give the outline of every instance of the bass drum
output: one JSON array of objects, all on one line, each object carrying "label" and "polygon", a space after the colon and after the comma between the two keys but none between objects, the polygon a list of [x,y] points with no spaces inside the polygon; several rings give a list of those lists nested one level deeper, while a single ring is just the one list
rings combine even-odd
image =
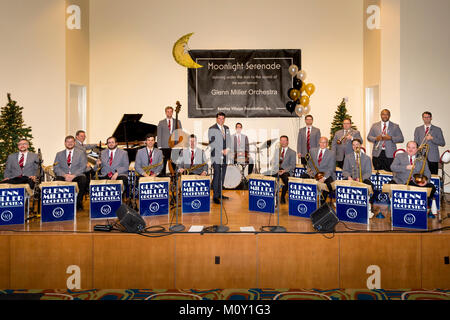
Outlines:
[{"label": "bass drum", "polygon": [[228,165],[224,180],[224,188],[229,189],[234,189],[238,187],[241,182],[241,173],[240,166],[238,165]]}]

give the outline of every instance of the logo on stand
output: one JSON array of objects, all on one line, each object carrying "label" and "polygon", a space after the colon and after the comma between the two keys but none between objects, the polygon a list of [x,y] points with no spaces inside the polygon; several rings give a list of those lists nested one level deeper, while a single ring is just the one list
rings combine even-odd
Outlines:
[{"label": "logo on stand", "polygon": [[357,211],[353,208],[351,208],[347,210],[346,213],[347,217],[351,219],[355,219],[357,216]]},{"label": "logo on stand", "polygon": [[112,210],[110,206],[108,205],[103,205],[100,209],[101,214],[106,215],[110,214]]},{"label": "logo on stand", "polygon": [[150,204],[149,209],[152,213],[154,213],[158,212],[160,207],[158,203],[156,202],[154,202]]},{"label": "logo on stand", "polygon": [[266,203],[265,200],[261,199],[260,198],[257,202],[257,206],[259,209],[263,209],[266,207]]},{"label": "logo on stand", "polygon": [[201,201],[197,199],[193,200],[191,203],[191,207],[196,210],[200,208],[201,206]]},{"label": "logo on stand", "polygon": [[58,208],[55,208],[52,212],[53,217],[59,219],[57,218],[61,218],[64,214],[64,210],[60,207],[56,207]]},{"label": "logo on stand", "polygon": [[298,212],[301,214],[305,214],[307,212],[307,208],[305,204],[299,204],[297,207]]},{"label": "logo on stand", "polygon": [[416,218],[413,214],[409,213],[404,216],[404,222],[407,224],[414,224],[416,220]]},{"label": "logo on stand", "polygon": [[13,217],[13,213],[11,211],[7,210],[2,212],[0,217],[1,219],[2,220],[6,222],[10,221]]}]

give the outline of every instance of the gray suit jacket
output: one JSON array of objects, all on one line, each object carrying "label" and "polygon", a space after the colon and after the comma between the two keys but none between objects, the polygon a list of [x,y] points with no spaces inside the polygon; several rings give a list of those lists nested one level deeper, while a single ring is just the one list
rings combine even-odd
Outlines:
[{"label": "gray suit jacket", "polygon": [[[167,118],[162,119],[164,120],[159,121],[157,128],[157,138],[158,148],[169,148],[168,142],[169,140],[170,134],[167,122]],[[181,121],[179,119],[178,121],[178,128],[176,129],[182,129]],[[171,118],[173,119],[173,124],[174,128],[171,128],[172,132],[175,130],[175,118]]]},{"label": "gray suit jacket", "polygon": [[[355,153],[348,153],[345,158],[343,168],[343,174],[344,178],[352,177],[354,179],[359,178],[359,168],[355,158]],[[361,162],[362,180],[370,179],[372,172],[372,165],[371,158],[365,154],[361,152]]]},{"label": "gray suit jacket", "polygon": [[[425,139],[425,143],[429,145],[428,161],[432,162],[439,162],[440,158],[439,150],[439,146],[445,146],[445,140],[441,128],[437,127],[438,126],[430,125],[429,133],[434,139],[427,141]],[[425,129],[423,125],[416,128],[414,132],[414,141],[416,141],[418,145],[423,141],[425,134]]]},{"label": "gray suit jacket", "polygon": [[[297,153],[301,153],[302,157],[306,157],[305,156],[307,152],[307,127],[304,127],[299,130],[297,141]],[[321,135],[320,129],[316,128],[317,127],[312,126],[310,134],[310,149],[314,148],[319,147],[319,142]]]},{"label": "gray suit jacket", "polygon": [[[106,176],[110,172],[115,173],[116,171],[119,175],[128,176],[129,164],[129,160],[127,152],[121,149],[117,148],[115,152],[111,167],[109,164],[109,149],[102,150],[100,157],[101,161],[101,165],[100,176]],[[97,170],[98,166],[97,163],[94,167],[94,170]]]},{"label": "gray suit jacket", "polygon": [[[342,161],[344,158],[344,154],[348,154],[353,152],[352,145],[352,140],[345,140],[343,143],[339,144],[336,142],[344,136],[344,129],[341,129],[336,132],[332,141],[332,143],[331,150],[335,152],[336,156],[336,161]],[[362,141],[363,141],[359,131],[355,130],[352,130],[351,134],[355,140],[356,137]]]},{"label": "gray suit jacket", "polygon": [[231,140],[230,131],[228,126],[224,125],[225,134],[225,138],[223,137],[219,127],[216,123],[208,129],[208,135],[209,145],[211,152],[211,162],[214,164],[226,164],[229,157],[230,153],[225,157],[223,156],[222,151],[226,149],[231,150],[231,145],[232,147]]},{"label": "gray suit jacket", "polygon": [[84,144],[82,145],[79,141],[75,139],[75,147],[81,149],[79,150],[83,150],[85,153],[89,150],[91,150],[97,147],[97,145],[95,144]]},{"label": "gray suit jacket", "polygon": [[[144,175],[144,171],[142,168],[150,165],[149,162],[148,150],[147,147],[145,147],[138,150],[136,155],[135,164],[135,170],[140,176]],[[158,163],[162,162],[163,158],[163,156],[162,151],[156,148],[153,148],[152,159],[152,165],[158,164]],[[161,173],[163,165],[162,164],[150,170],[158,175]]]},{"label": "gray suit jacket", "polygon": [[[315,164],[320,172],[324,172],[325,174],[325,179],[329,178],[327,177],[332,177],[333,180],[336,180],[336,157],[334,152],[328,149],[325,149],[325,153],[323,154],[321,162],[319,166],[318,160],[319,152],[320,148],[314,148],[310,150],[310,154]],[[314,167],[311,163],[311,167],[314,171]]]},{"label": "gray suit jacket", "polygon": [[[398,184],[406,184],[409,176],[410,170],[405,167],[410,165],[408,154],[405,152],[397,154],[392,164],[391,165],[391,169],[393,173],[393,180]],[[419,160],[415,162],[415,167],[412,176],[420,171],[423,163],[423,161]],[[430,180],[431,174],[427,161],[425,163],[424,175]]]},{"label": "gray suit jacket", "polygon": [[[393,140],[385,140],[385,152],[387,158],[393,158],[393,154],[397,149],[396,143],[404,143],[404,138],[401,130],[398,124],[392,123],[394,122],[389,121],[389,125],[387,129],[387,134],[391,136]],[[382,151],[382,147],[383,141],[380,143],[380,147],[375,151],[375,147],[378,143],[375,138],[382,133],[381,121],[373,124],[368,134],[367,140],[374,143],[374,147],[372,151],[372,157],[378,157]]]},{"label": "gray suit jacket", "polygon": [[8,156],[4,173],[4,177],[9,179],[17,177],[21,175],[30,177],[31,176],[36,176],[39,165],[38,164],[38,155],[34,153],[30,152],[27,153],[27,158],[23,168],[23,170],[20,168],[18,160],[19,160],[19,151]]},{"label": "gray suit jacket", "polygon": [[[206,164],[192,171],[191,173],[199,175],[204,171],[208,172],[208,168],[207,159],[203,150],[199,148],[195,148],[194,153],[194,159],[193,166],[199,165],[203,163],[205,163]],[[189,148],[185,149],[182,149],[180,156],[177,162],[178,168],[189,169],[191,166],[191,153]]]},{"label": "gray suit jacket", "polygon": [[279,148],[275,148],[274,155],[271,162],[272,166],[272,173],[275,174],[279,171],[278,170],[282,169],[289,173],[290,176],[294,176],[294,172],[296,167],[296,162],[297,156],[296,152],[292,149],[288,147],[286,150],[283,161],[282,161],[280,165],[280,156],[281,156]]},{"label": "gray suit jacket", "polygon": [[77,176],[83,175],[86,170],[87,160],[86,153],[77,148],[72,148],[71,164],[70,169],[67,163],[66,149],[63,150],[57,153],[55,158],[54,163],[58,163],[54,167],[54,173],[58,176],[64,176],[64,174],[68,174],[69,172],[74,175]]}]

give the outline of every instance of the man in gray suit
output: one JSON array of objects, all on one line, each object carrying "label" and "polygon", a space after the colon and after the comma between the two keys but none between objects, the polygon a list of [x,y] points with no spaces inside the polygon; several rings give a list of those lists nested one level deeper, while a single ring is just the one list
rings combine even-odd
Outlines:
[{"label": "man in gray suit", "polygon": [[445,146],[445,140],[441,128],[438,127],[431,124],[432,116],[431,112],[426,111],[422,113],[422,117],[424,124],[416,128],[414,132],[414,141],[419,145],[423,143],[429,145],[429,150],[427,159],[429,167],[431,174],[438,174],[438,166],[440,158],[439,150],[439,146]]},{"label": "man in gray suit", "polygon": [[298,134],[297,143],[297,150],[298,158],[300,158],[303,165],[306,165],[305,155],[310,152],[310,149],[319,147],[319,140],[321,136],[320,129],[316,128],[317,127],[312,126],[313,122],[313,116],[308,114],[305,118],[305,122],[306,126],[300,129]]},{"label": "man in gray suit", "polygon": [[238,122],[235,126],[236,133],[231,136],[232,144],[233,149],[232,150],[234,162],[235,164],[240,163],[244,163],[248,165],[248,174],[251,174],[253,171],[253,165],[254,167],[253,161],[250,156],[249,149],[249,141],[248,136],[242,133],[242,124]]},{"label": "man in gray suit", "polygon": [[[167,106],[165,109],[166,118],[159,121],[157,128],[157,138],[158,148],[162,151],[163,155],[163,165],[161,171],[162,172],[161,176],[166,176],[166,169],[167,161],[172,158],[172,150],[169,145],[169,138],[173,132],[177,129],[182,129],[181,121],[179,119],[176,124],[173,115],[173,107]],[[175,161],[176,163],[176,159],[171,159]]]},{"label": "man in gray suit", "polygon": [[9,155],[7,159],[4,174],[4,178],[0,183],[17,184],[28,183],[33,190],[39,167],[39,163],[37,154],[28,151],[29,146],[29,142],[25,139],[21,139],[18,143],[18,149],[19,151]]},{"label": "man in gray suit", "polygon": [[88,150],[91,150],[97,147],[97,145],[95,144],[86,144],[85,142],[86,138],[86,134],[84,130],[78,130],[76,133],[75,140],[76,144],[75,147],[84,150],[85,154]]},{"label": "man in gray suit", "polygon": [[94,168],[94,171],[100,170],[99,179],[116,180],[122,180],[123,182],[124,190],[126,190],[128,185],[128,178],[129,162],[128,153],[121,149],[117,148],[117,141],[115,137],[109,137],[107,140],[107,149],[103,150]]},{"label": "man in gray suit", "polygon": [[[417,142],[413,141],[408,141],[406,149],[406,153],[401,153],[397,154],[391,166],[393,174],[393,179],[388,183],[395,184],[406,184],[408,180],[411,170],[412,169],[411,177],[413,178],[414,174],[419,173],[423,165],[423,160],[419,158],[416,158],[418,150],[418,146]],[[412,186],[425,187],[431,188],[431,192],[429,200],[433,199],[434,194],[436,190],[435,186],[431,182],[431,173],[426,162],[423,174],[428,178],[427,183],[417,184],[412,178],[408,185]]]},{"label": "man in gray suit", "polygon": [[334,136],[332,143],[331,150],[335,152],[336,156],[336,166],[343,168],[344,160],[346,154],[353,153],[352,144],[353,139],[358,139],[362,142],[363,141],[359,131],[352,129],[352,123],[350,118],[343,119],[343,129],[337,131]]},{"label": "man in gray suit", "polygon": [[389,110],[383,109],[381,112],[381,121],[373,124],[368,134],[367,140],[375,144],[372,153],[372,161],[375,170],[380,170],[391,171],[391,165],[394,159],[393,158],[394,153],[397,149],[396,144],[405,141],[399,125],[389,121],[391,115]]},{"label": "man in gray suit", "polygon": [[75,147],[75,139],[72,135],[65,138],[65,149],[57,153],[54,162],[53,170],[56,176],[56,180],[60,181],[77,182],[79,191],[77,198],[77,209],[82,211],[83,207],[82,202],[84,194],[86,190],[87,184],[85,173],[87,162],[87,158],[85,153],[79,149]]},{"label": "man in gray suit", "polygon": [[320,201],[322,205],[325,202],[329,194],[333,192],[331,183],[336,179],[336,157],[334,152],[328,149],[328,137],[321,137],[319,141],[319,148],[313,148],[309,151],[311,158],[308,163],[308,167],[312,169],[301,175],[302,178],[313,178],[318,172],[311,172],[315,170],[314,165],[316,166],[319,172],[323,172],[324,176],[318,181],[326,184],[329,191],[323,191],[321,200]]},{"label": "man in gray suit", "polygon": [[[178,167],[178,172],[182,173],[186,171],[186,168],[189,172],[189,174],[192,174],[206,176],[208,169],[207,159],[203,150],[197,147],[197,139],[195,135],[191,133],[189,140],[189,147],[182,150],[179,158],[177,163]],[[193,170],[189,170],[195,166],[201,165],[202,163],[203,165]]]},{"label": "man in gray suit", "polygon": [[294,172],[296,167],[296,152],[288,147],[289,143],[289,139],[286,135],[280,136],[280,147],[276,148],[274,156],[272,160],[272,168],[278,173],[271,175],[274,177],[278,177],[283,181],[283,185],[281,194],[280,203],[282,204],[286,203],[285,196],[288,190],[288,184],[289,176],[294,176]]},{"label": "man in gray suit", "polygon": [[[151,134],[147,134],[145,141],[146,147],[139,149],[136,155],[135,164],[135,170],[139,176],[149,177],[150,176],[154,177],[159,176],[162,171],[163,161],[163,156],[162,151],[154,147],[155,143],[155,137]],[[151,166],[158,165],[148,170],[144,170],[144,167]]]}]

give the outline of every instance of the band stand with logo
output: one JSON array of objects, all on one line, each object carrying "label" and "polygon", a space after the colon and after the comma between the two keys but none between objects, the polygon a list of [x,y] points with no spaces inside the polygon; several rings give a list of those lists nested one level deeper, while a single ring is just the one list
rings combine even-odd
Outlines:
[{"label": "band stand with logo", "polygon": [[43,182],[40,184],[41,194],[41,223],[50,222],[71,221],[75,221],[76,217],[76,211],[77,197],[79,190],[76,182],[58,181],[52,181],[48,182]]},{"label": "band stand with logo", "polygon": [[193,175],[181,175],[181,188],[182,214],[199,213],[203,213],[210,212],[210,189],[211,181],[209,176]]},{"label": "band stand with logo", "polygon": [[169,193],[170,177],[140,177],[139,182],[139,212],[141,216],[160,216],[167,215],[169,220],[169,213],[170,209],[169,204]]},{"label": "band stand with logo", "polygon": [[30,205],[29,200],[33,193],[33,192],[28,184],[0,184],[0,225],[19,225],[25,223],[25,219],[29,217],[29,209]]},{"label": "band stand with logo", "polygon": [[[434,173],[431,177],[430,182],[435,186],[436,190],[435,194],[434,195],[434,202],[435,208],[433,208],[433,202],[430,213],[428,217],[433,218],[435,218],[435,214],[440,216],[439,217],[440,223],[442,218],[440,214],[441,206],[440,207],[441,201],[441,179],[439,175],[434,175]],[[437,212],[433,212],[434,209]]]},{"label": "band stand with logo", "polygon": [[427,199],[431,192],[431,188],[418,187],[399,184],[385,184],[382,191],[389,194],[391,201],[391,226],[399,228],[408,228],[426,230],[428,229],[427,218]]},{"label": "band stand with logo", "polygon": [[123,181],[121,180],[109,180],[106,179],[102,180],[91,180],[89,192],[90,196],[90,219],[98,219],[111,218],[116,217],[116,212],[122,203]]},{"label": "band stand with logo", "polygon": [[336,196],[336,214],[340,221],[344,221],[365,224],[369,224],[369,196],[373,193],[371,186],[358,181],[350,180],[337,180],[332,183],[333,190],[334,188]]},{"label": "band stand with logo", "polygon": [[248,176],[249,180],[249,186],[248,190],[249,194],[249,211],[254,211],[258,212],[271,213],[271,214],[275,213],[275,190],[276,178],[271,176],[266,176],[259,174],[251,174]]},{"label": "band stand with logo", "polygon": [[304,179],[300,178],[290,177],[289,180],[289,186],[288,190],[289,198],[289,216],[296,216],[306,218],[310,218],[311,213],[318,209],[321,191],[328,190],[326,184],[319,182],[315,179]]},{"label": "band stand with logo", "polygon": [[306,173],[306,169],[303,164],[297,164],[295,169],[294,170],[294,177],[296,178],[300,178],[302,174]]},{"label": "band stand with logo", "polygon": [[[385,205],[390,206],[390,202],[389,193],[382,192],[383,186],[391,181],[393,177],[393,173],[388,171],[380,170],[373,170],[370,179],[373,184],[374,188],[373,193],[374,191],[374,203],[380,205]],[[379,219],[384,219],[385,217],[380,210],[375,217]]]}]

